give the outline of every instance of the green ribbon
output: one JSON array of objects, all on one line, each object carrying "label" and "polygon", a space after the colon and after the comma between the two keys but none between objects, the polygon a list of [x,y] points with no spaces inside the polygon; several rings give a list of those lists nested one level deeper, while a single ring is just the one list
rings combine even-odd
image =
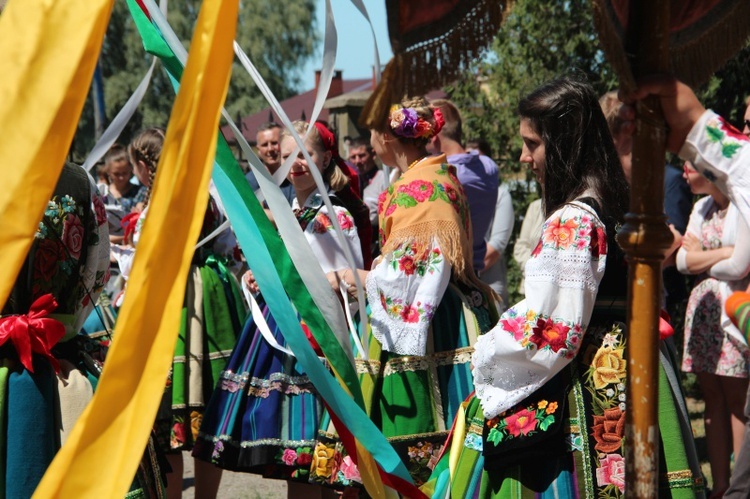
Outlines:
[{"label": "green ribbon", "polygon": [[[303,282],[282,241],[253,192],[225,140],[219,135],[213,179],[237,238],[258,284],[263,290],[264,299],[292,351],[323,399],[365,449],[370,452],[382,470],[413,485],[413,480],[396,452],[364,411],[364,402],[355,370]],[[157,29],[143,12],[134,0],[127,0],[137,28],[143,39],[145,49],[160,58],[176,85],[182,72],[182,66]],[[297,311],[308,326],[328,361],[348,389],[347,394],[320,361],[304,334],[297,316]],[[292,291],[287,296],[285,289]]]}]

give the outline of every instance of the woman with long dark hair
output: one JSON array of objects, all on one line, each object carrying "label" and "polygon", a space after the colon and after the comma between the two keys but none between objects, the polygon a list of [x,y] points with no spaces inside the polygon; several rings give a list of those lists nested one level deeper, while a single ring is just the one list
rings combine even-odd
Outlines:
[{"label": "woman with long dark hair", "polygon": [[[625,355],[626,264],[614,239],[628,206],[629,191],[615,147],[593,88],[586,83],[567,76],[543,84],[519,103],[520,133],[523,143],[520,161],[529,165],[542,186],[543,211],[546,217],[541,238],[526,265],[525,299],[509,308],[494,329],[478,339],[472,359],[476,396],[465,403],[465,432],[453,436],[451,454],[458,459],[458,468],[450,473],[444,458],[433,473],[434,496],[517,497],[532,493],[540,497],[622,497],[625,488],[623,446],[626,404],[625,391],[627,373]],[[689,490],[694,480],[682,454],[669,446],[667,464],[660,469],[679,472]]]}]

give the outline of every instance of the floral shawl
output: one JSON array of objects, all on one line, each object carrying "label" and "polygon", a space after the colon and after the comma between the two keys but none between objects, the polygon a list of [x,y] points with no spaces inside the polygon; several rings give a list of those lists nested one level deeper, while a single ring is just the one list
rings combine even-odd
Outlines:
[{"label": "floral shawl", "polygon": [[472,231],[468,201],[456,173],[455,167],[446,163],[446,155],[441,155],[425,159],[406,172],[384,192],[380,195],[378,208],[379,220],[379,238],[383,254],[390,253],[407,242],[428,251],[434,238],[448,263],[452,266],[453,276],[458,280],[484,290],[488,289],[475,275],[472,263]]}]

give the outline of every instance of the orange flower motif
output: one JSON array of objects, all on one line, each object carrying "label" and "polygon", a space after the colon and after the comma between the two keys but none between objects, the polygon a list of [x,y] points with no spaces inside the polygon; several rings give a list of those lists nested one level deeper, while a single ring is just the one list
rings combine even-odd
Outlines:
[{"label": "orange flower motif", "polygon": [[545,411],[547,415],[554,413],[558,407],[558,403],[556,402],[550,402]]},{"label": "orange flower motif", "polygon": [[573,219],[567,219],[564,223],[558,218],[551,221],[547,226],[544,232],[544,242],[552,244],[562,249],[566,249],[574,242],[576,231],[578,227],[578,223]]}]

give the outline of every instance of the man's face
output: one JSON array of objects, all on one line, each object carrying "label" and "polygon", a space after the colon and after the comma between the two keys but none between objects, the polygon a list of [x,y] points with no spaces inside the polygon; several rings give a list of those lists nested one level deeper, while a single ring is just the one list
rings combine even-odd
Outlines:
[{"label": "man's face", "polygon": [[260,158],[272,174],[280,165],[280,145],[279,141],[280,133],[280,128],[273,128],[273,129],[261,131],[256,135],[258,153]]},{"label": "man's face", "polygon": [[350,147],[349,156],[349,161],[354,165],[355,165],[360,173],[364,173],[369,171],[376,167],[374,160],[374,156],[372,152],[370,152],[366,146]]},{"label": "man's face", "polygon": [[743,133],[748,136],[750,136],[750,126],[748,126],[748,123],[750,123],[750,105],[748,105],[745,112],[743,120],[744,120],[744,124]]}]

